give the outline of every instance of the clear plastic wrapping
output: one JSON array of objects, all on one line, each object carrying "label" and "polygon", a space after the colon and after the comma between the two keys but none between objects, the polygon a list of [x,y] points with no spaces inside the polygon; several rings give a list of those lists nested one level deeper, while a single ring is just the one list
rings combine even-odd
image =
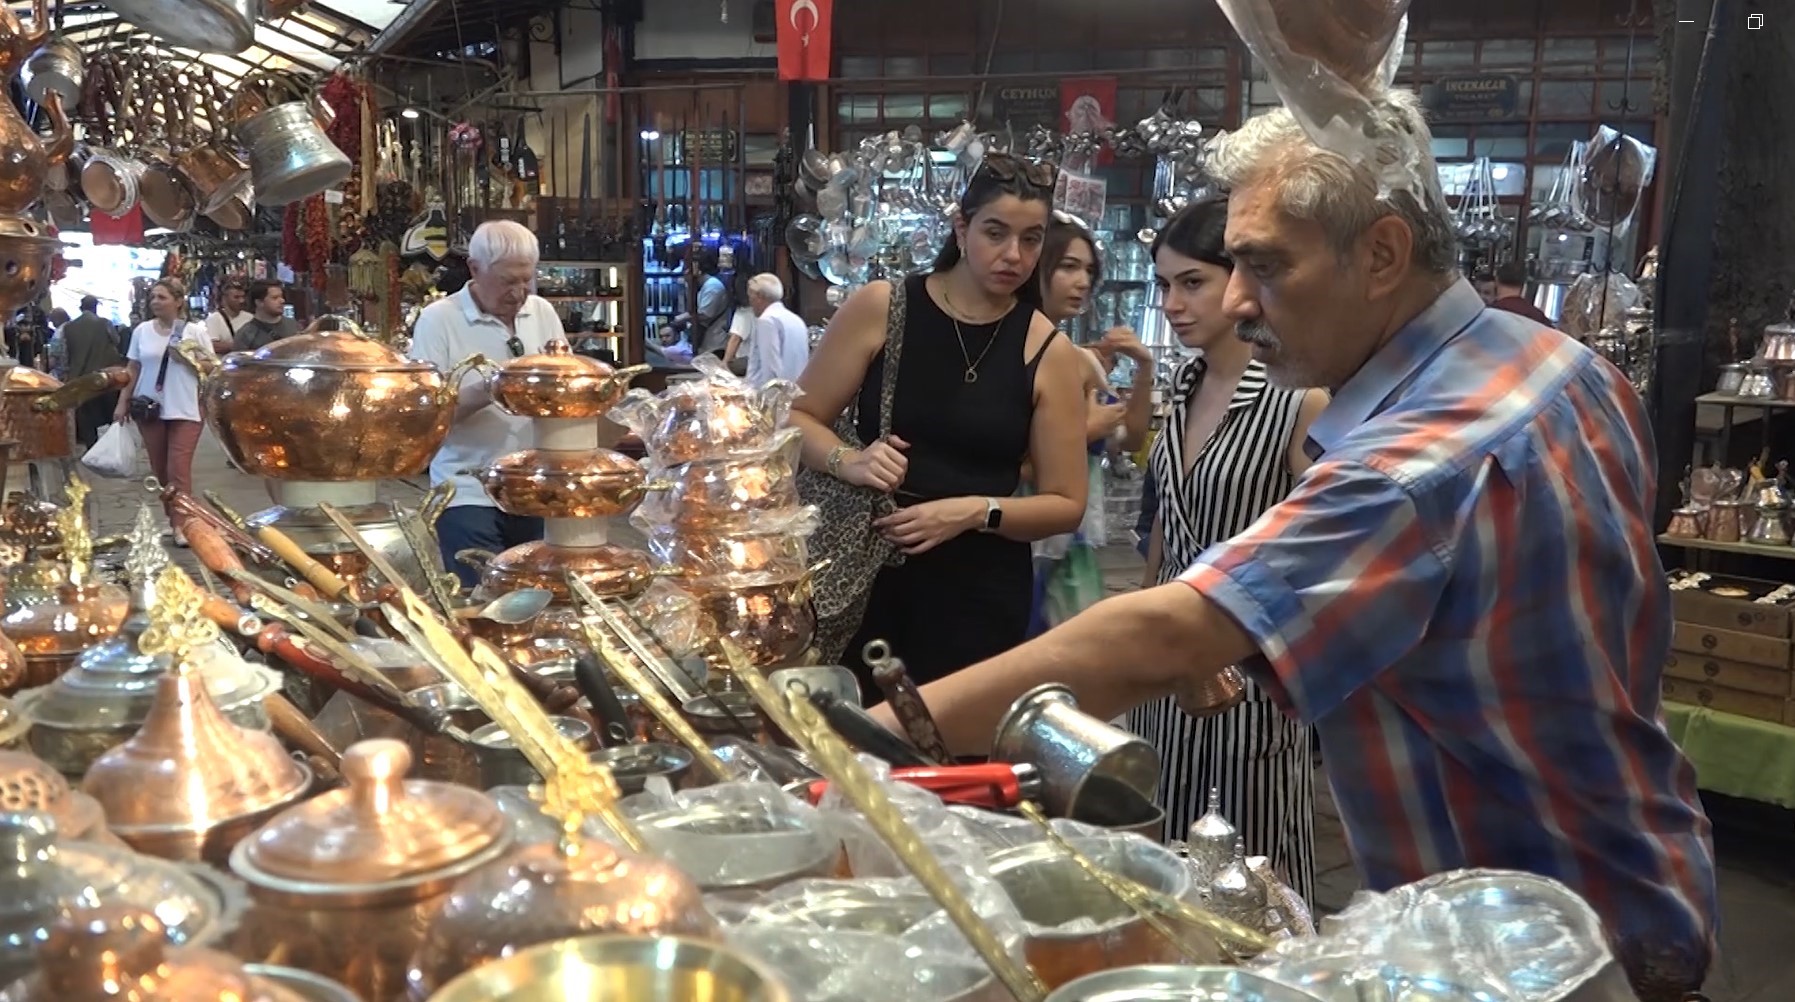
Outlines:
[{"label": "clear plastic wrapping", "polygon": [[779,574],[801,574],[808,566],[807,538],[815,532],[819,523],[816,507],[805,505],[776,512],[761,513],[755,520],[753,530],[726,533],[688,532],[675,525],[650,525],[645,528],[645,548],[658,564],[686,576],[702,578],[731,573],[764,571]]},{"label": "clear plastic wrapping", "polygon": [[1655,172],[1656,149],[1605,125],[1600,127],[1587,148],[1574,191],[1576,210],[1596,226],[1620,226],[1630,220],[1638,208],[1644,191],[1650,184]]},{"label": "clear plastic wrapping", "polygon": [[1391,85],[1401,56],[1409,0],[1219,0],[1222,9],[1299,124],[1315,144],[1370,167],[1388,191],[1413,190],[1420,163],[1417,152],[1377,134],[1370,98]]},{"label": "clear plastic wrapping", "polygon": [[647,471],[648,482],[661,488],[649,491],[631,516],[632,524],[651,532],[657,526],[671,526],[688,533],[758,532],[776,528],[806,518],[795,482],[802,439],[800,430],[788,427],[771,436],[765,448],[736,451],[727,458],[698,460],[671,465],[650,464]]},{"label": "clear plastic wrapping", "polygon": [[1628,310],[1643,305],[1644,295],[1635,283],[1625,275],[1617,272],[1591,271],[1579,276],[1566,294],[1559,326],[1565,334],[1586,340],[1609,326],[1624,324]]},{"label": "clear plastic wrapping", "polygon": [[775,433],[786,424],[790,405],[800,392],[795,383],[779,379],[757,388],[736,376],[711,355],[699,355],[692,364],[702,374],[700,379],[674,382],[658,395],[632,389],[608,415],[642,440],[652,464],[663,467],[763,453],[773,448]]},{"label": "clear plastic wrapping", "polygon": [[811,929],[801,927],[746,925],[727,930],[728,943],[767,964],[782,979],[794,1002],[867,1002],[956,1002],[997,986],[989,969],[976,956],[927,950],[901,938],[872,933]]},{"label": "clear plastic wrapping", "polygon": [[1323,921],[1320,937],[1284,940],[1253,964],[1273,979],[1308,991],[1324,1002],[1355,1002],[1366,997],[1461,999],[1483,1002],[1546,1002],[1575,996],[1581,1002],[1632,1002],[1632,994],[1606,946],[1600,923],[1588,905],[1561,883],[1531,874],[1489,870],[1462,870],[1439,875],[1383,894],[1360,893],[1343,912]]},{"label": "clear plastic wrapping", "polygon": [[768,783],[734,782],[675,792],[662,777],[651,778],[644,792],[624,798],[620,806],[636,823],[649,850],[680,867],[708,893],[755,894],[795,879],[828,875],[848,876],[841,837],[817,810]]}]

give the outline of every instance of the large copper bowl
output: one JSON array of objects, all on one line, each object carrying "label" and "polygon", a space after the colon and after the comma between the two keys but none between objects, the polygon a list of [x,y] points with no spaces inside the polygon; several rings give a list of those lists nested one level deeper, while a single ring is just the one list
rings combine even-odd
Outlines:
[{"label": "large copper bowl", "polygon": [[508,413],[527,418],[583,419],[601,417],[621,399],[634,375],[650,370],[648,366],[615,369],[598,360],[575,354],[565,340],[558,339],[548,342],[541,353],[517,358],[491,371],[488,380],[494,402]]},{"label": "large copper bowl", "polygon": [[385,344],[354,331],[323,331],[279,340],[252,354],[231,354],[206,378],[203,390],[208,422],[234,461],[248,474],[281,480],[354,481],[410,476],[423,473],[448,431],[462,375],[480,359],[465,360],[446,376],[432,365],[406,359]]},{"label": "large copper bowl", "polygon": [[617,546],[565,547],[533,540],[492,557],[486,557],[475,550],[456,555],[465,562],[483,564],[481,581],[474,594],[476,601],[488,601],[521,589],[540,588],[553,592],[554,604],[565,605],[572,603],[566,576],[570,571],[602,598],[631,598],[644,590],[655,576],[647,554]]},{"label": "large copper bowl", "polygon": [[634,509],[645,493],[645,474],[635,462],[612,450],[558,451],[532,449],[508,453],[478,472],[478,478],[498,508],[512,515],[565,518],[592,518],[622,515]]},{"label": "large copper bowl", "polygon": [[759,573],[722,575],[712,578],[681,580],[680,587],[692,594],[697,603],[699,636],[707,638],[703,655],[716,667],[727,665],[720,641],[729,638],[755,667],[763,669],[789,665],[807,650],[814,637],[816,621],[809,574]]},{"label": "large copper bowl", "polygon": [[74,456],[73,415],[68,412],[40,412],[33,405],[61,387],[62,383],[46,373],[7,361],[4,368],[0,368],[0,381],[4,386],[3,400],[0,404],[0,440],[14,441],[9,462],[20,463],[43,459],[68,458]]}]

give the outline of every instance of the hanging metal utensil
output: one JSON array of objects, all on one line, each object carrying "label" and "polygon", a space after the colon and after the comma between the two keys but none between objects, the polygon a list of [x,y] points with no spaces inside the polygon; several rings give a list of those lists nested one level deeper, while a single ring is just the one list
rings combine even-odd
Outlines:
[{"label": "hanging metal utensil", "polygon": [[592,255],[589,238],[590,232],[589,202],[591,193],[591,135],[592,127],[591,114],[586,113],[583,123],[579,191],[579,220],[578,241],[581,260],[590,259]]}]

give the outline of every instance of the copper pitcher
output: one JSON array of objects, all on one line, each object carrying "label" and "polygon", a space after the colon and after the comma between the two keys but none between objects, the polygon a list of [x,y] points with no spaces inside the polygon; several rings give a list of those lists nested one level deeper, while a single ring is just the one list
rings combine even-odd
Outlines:
[{"label": "copper pitcher", "polygon": [[[0,215],[20,215],[40,199],[47,173],[67,161],[75,139],[59,93],[47,94],[43,105],[49,114],[54,128],[47,146],[11,102],[0,102],[0,149],[6,154],[0,157]],[[12,79],[27,59],[47,41],[51,30],[45,0],[33,0],[33,28],[26,30],[10,6],[0,12],[0,78]]]}]

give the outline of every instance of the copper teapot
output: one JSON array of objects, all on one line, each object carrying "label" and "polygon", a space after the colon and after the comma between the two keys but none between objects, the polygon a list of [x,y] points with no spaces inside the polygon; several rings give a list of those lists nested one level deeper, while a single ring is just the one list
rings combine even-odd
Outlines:
[{"label": "copper teapot", "polygon": [[[0,158],[0,215],[20,215],[40,199],[48,172],[65,163],[74,146],[74,135],[59,94],[47,94],[44,104],[54,128],[47,146],[11,102],[0,102],[0,148],[6,155]],[[45,0],[33,0],[33,28],[26,30],[10,6],[0,12],[0,77],[9,79],[16,75],[26,60],[46,42],[52,32]]]}]

